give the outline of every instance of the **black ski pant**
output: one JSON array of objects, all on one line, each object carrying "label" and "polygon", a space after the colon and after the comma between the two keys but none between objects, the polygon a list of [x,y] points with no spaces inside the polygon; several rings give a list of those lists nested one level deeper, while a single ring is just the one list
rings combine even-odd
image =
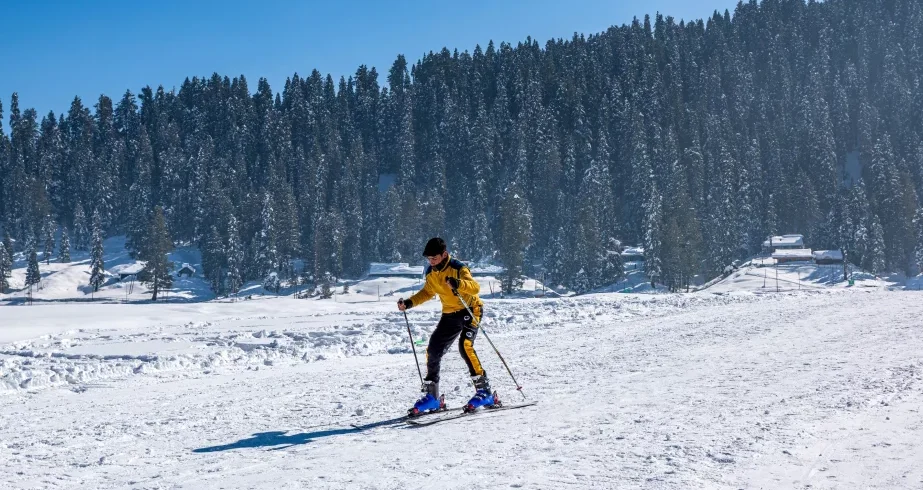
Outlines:
[{"label": "black ski pant", "polygon": [[466,310],[452,313],[444,313],[441,318],[429,341],[426,351],[427,359],[427,371],[426,380],[438,383],[441,359],[458,336],[458,349],[469,370],[470,376],[480,376],[486,374],[473,347],[482,313],[482,305],[474,305],[470,308],[476,317],[471,317]]}]

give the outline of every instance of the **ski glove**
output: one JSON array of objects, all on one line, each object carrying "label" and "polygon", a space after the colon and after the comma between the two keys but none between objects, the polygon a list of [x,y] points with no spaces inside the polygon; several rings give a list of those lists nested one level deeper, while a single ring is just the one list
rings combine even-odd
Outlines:
[{"label": "ski glove", "polygon": [[447,276],[446,281],[452,290],[457,290],[460,284],[458,279],[452,277],[448,277]]},{"label": "ski glove", "polygon": [[402,304],[406,310],[412,308],[413,304],[409,299],[406,300],[402,298],[397,301],[399,308]]}]

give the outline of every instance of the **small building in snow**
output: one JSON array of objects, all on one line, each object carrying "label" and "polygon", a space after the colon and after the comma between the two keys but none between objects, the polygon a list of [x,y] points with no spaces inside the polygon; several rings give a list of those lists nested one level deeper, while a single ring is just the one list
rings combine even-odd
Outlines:
[{"label": "small building in snow", "polygon": [[813,261],[812,249],[807,249],[797,248],[795,249],[779,249],[772,253],[772,258],[776,260],[778,264],[793,262]]},{"label": "small building in snow", "polygon": [[132,262],[134,263],[121,264],[108,268],[108,272],[119,278],[119,281],[123,281],[132,276],[136,276],[143,268],[145,264],[138,262]]},{"label": "small building in snow", "polygon": [[505,267],[491,264],[477,264],[469,263],[463,260],[459,259],[468,266],[473,277],[498,276],[503,275],[506,271]]},{"label": "small building in snow", "polygon": [[790,235],[770,236],[767,240],[763,242],[763,249],[767,252],[772,253],[778,250],[795,249],[804,249],[804,239],[803,235],[797,234],[788,234]]},{"label": "small building in snow", "polygon": [[423,275],[424,269],[422,265],[418,266],[412,266],[406,263],[376,263],[372,262],[370,266],[368,277],[400,277],[419,278]]},{"label": "small building in snow", "polygon": [[843,264],[844,258],[841,250],[818,250],[813,252],[813,256],[815,263],[819,265],[834,264]]},{"label": "small building in snow", "polygon": [[177,277],[187,276],[188,277],[193,277],[196,271],[194,267],[187,263],[183,263],[182,266],[177,273]]},{"label": "small building in snow", "polygon": [[645,260],[644,255],[644,249],[641,247],[626,247],[620,254],[624,263],[633,262],[642,262]]}]

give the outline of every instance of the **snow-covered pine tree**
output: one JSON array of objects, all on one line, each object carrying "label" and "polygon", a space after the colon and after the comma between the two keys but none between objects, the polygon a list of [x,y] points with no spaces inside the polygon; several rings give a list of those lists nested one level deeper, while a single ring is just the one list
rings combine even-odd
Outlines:
[{"label": "snow-covered pine tree", "polygon": [[885,270],[886,264],[884,233],[877,214],[873,213],[870,218],[870,222],[867,246],[863,260],[863,268],[875,274],[879,274]]},{"label": "snow-covered pine tree", "polygon": [[12,240],[9,235],[9,233],[5,233],[4,241],[2,242],[3,246],[2,253],[0,253],[0,267],[2,267],[5,272],[5,277],[11,277],[13,260],[13,253]]},{"label": "snow-covered pine tree", "polygon": [[[890,136],[886,133],[877,140],[872,150],[871,164],[868,171],[871,176],[870,187],[871,195],[877,198],[869,201],[874,205],[873,209],[879,220],[882,231],[883,250],[885,261],[885,266],[889,269],[895,269],[903,266],[902,259],[905,255],[902,229],[904,224],[902,212],[903,191]],[[884,268],[874,272],[883,272]]]},{"label": "snow-covered pine tree", "polygon": [[10,273],[10,267],[6,260],[7,254],[4,244],[0,241],[0,294],[5,294],[9,286],[8,277]]},{"label": "snow-covered pine tree", "polygon": [[863,255],[867,249],[868,239],[868,231],[867,224],[869,220],[869,208],[865,191],[864,181],[860,178],[849,190],[845,200],[845,210],[839,235],[842,241],[840,245],[847,250],[848,261],[861,268],[863,261]]},{"label": "snow-covered pine tree", "polygon": [[655,184],[651,181],[647,201],[644,206],[643,227],[643,237],[645,265],[645,272],[651,283],[651,287],[655,287],[656,283],[663,275],[662,264],[663,216],[662,197]]},{"label": "snow-covered pine tree", "polygon": [[28,255],[32,251],[37,251],[37,247],[36,238],[34,234],[31,225],[27,230],[25,236],[25,240],[24,245],[22,250]]},{"label": "snow-covered pine tree", "polygon": [[243,279],[242,270],[244,258],[244,254],[238,230],[238,223],[235,216],[231,214],[228,225],[228,240],[226,249],[227,261],[227,286],[229,293],[236,294],[240,289],[243,284]]},{"label": "snow-covered pine tree", "polygon": [[[14,252],[12,239],[8,230],[5,230],[4,235],[3,243],[5,247],[8,259],[11,269],[12,265],[13,256]],[[0,260],[2,260],[2,256],[0,256]]]},{"label": "snow-covered pine tree", "polygon": [[93,167],[90,172],[92,178],[86,179],[85,187],[86,191],[83,195],[93,196],[94,208],[100,212],[101,222],[104,229],[111,229],[114,219],[115,210],[118,198],[118,182],[120,168],[125,167],[126,149],[125,143],[115,131],[113,102],[111,98],[102,93],[95,104],[93,143]]},{"label": "snow-covered pine tree", "polygon": [[59,262],[64,263],[68,263],[71,261],[70,252],[70,243],[68,230],[65,226],[63,229],[62,227],[61,241],[58,258]]},{"label": "snow-covered pine tree", "polygon": [[916,212],[913,221],[913,229],[915,230],[916,240],[916,247],[915,247],[912,259],[918,273],[923,274],[923,207],[919,207]]},{"label": "snow-covered pine tree", "polygon": [[90,237],[90,229],[88,225],[86,216],[82,204],[77,203],[74,219],[74,246],[75,250],[82,251],[88,250]]},{"label": "snow-covered pine tree", "polygon": [[601,260],[600,268],[604,279],[603,284],[618,282],[625,275],[624,270],[624,263],[621,255],[622,245],[620,241],[610,236],[607,241]]},{"label": "snow-covered pine tree", "polygon": [[341,276],[343,268],[343,244],[342,219],[340,214],[335,211],[331,211],[322,215],[316,226],[314,253],[314,278],[322,278],[327,274],[335,278]]},{"label": "snow-covered pine tree", "polygon": [[55,242],[55,234],[57,226],[53,219],[52,219],[50,215],[45,217],[42,230],[44,247],[43,254],[43,259],[46,263],[46,265],[50,263],[51,258],[53,254]]},{"label": "snow-covered pine tree", "polygon": [[166,226],[162,208],[158,205],[152,214],[146,236],[140,251],[140,259],[146,261],[144,268],[138,273],[138,278],[141,282],[150,286],[152,290],[152,300],[156,302],[159,291],[172,287],[172,271],[173,265],[168,259],[167,255],[173,248],[173,244]]},{"label": "snow-covered pine tree", "polygon": [[299,229],[299,224],[298,206],[290,185],[285,182],[279,183],[280,191],[276,217],[276,226],[278,257],[278,269],[283,279],[291,279],[294,274],[293,260],[300,252],[301,239]]},{"label": "snow-covered pine tree", "polygon": [[131,251],[131,255],[136,258],[140,256],[140,251],[148,240],[147,234],[151,221],[151,208],[153,187],[152,170],[154,163],[154,156],[150,138],[144,126],[141,126],[138,142],[138,147],[134,162],[137,178],[129,189],[127,236],[125,247]]},{"label": "snow-covered pine tree", "polygon": [[499,253],[500,258],[506,270],[502,283],[503,291],[510,293],[522,287],[523,280],[522,276],[523,272],[525,252],[530,243],[531,237],[531,210],[528,202],[525,198],[517,184],[513,183],[506,191],[500,208],[501,238]]},{"label": "snow-covered pine tree", "polygon": [[[59,166],[59,172],[54,180],[62,185],[58,194],[60,203],[58,209],[66,216],[73,212],[75,204],[80,201],[83,193],[89,194],[95,191],[93,184],[87,181],[87,176],[99,177],[94,168],[93,143],[94,125],[90,110],[84,105],[79,97],[75,97],[67,113],[65,122],[62,126],[66,150],[64,156],[65,164]],[[93,198],[98,199],[99,195],[94,193]]]},{"label": "snow-covered pine tree", "polygon": [[263,199],[263,205],[261,215],[260,228],[254,238],[254,243],[256,247],[255,270],[259,278],[266,279],[271,272],[275,271],[278,264],[278,250],[276,246],[275,217],[271,193],[265,192]]},{"label": "snow-covered pine tree", "polygon": [[381,259],[387,262],[396,262],[402,259],[401,253],[398,248],[398,234],[402,225],[402,221],[407,218],[402,216],[401,199],[401,194],[396,185],[392,185],[387,191],[385,195],[383,209],[381,210],[382,216],[382,221],[379,233],[379,247],[378,252]]},{"label": "snow-covered pine tree", "polygon": [[215,225],[213,225],[208,235],[202,251],[202,261],[203,275],[209,282],[214,293],[218,295],[223,293],[225,278],[225,267],[226,261],[223,238]]},{"label": "snow-covered pine tree", "polygon": [[101,226],[101,219],[99,215],[98,210],[94,210],[91,241],[92,245],[91,251],[90,272],[90,278],[89,283],[93,288],[94,292],[98,291],[100,286],[105,282],[105,278],[104,269],[105,271],[103,240]]},{"label": "snow-covered pine tree", "polygon": [[562,285],[567,277],[566,270],[566,257],[567,251],[565,243],[567,237],[562,224],[554,234],[543,258],[543,265],[545,272],[545,281],[548,286],[555,287]]},{"label": "snow-covered pine tree", "polygon": [[34,285],[41,283],[41,276],[37,257],[37,253],[34,246],[30,249],[29,254],[25,285],[30,288]]},{"label": "snow-covered pine tree", "polygon": [[[699,224],[689,195],[685,172],[684,162],[678,161],[673,163],[664,194],[664,218],[662,262],[664,280],[674,291],[689,284],[690,278],[699,271],[701,238]],[[757,221],[760,216],[753,216]]]}]

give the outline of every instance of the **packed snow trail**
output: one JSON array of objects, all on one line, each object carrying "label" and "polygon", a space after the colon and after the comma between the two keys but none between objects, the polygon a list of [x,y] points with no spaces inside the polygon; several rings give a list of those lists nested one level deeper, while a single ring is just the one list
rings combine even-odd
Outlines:
[{"label": "packed snow trail", "polygon": [[[363,350],[359,344],[332,355],[337,338],[299,348],[323,350],[325,356],[303,360],[304,352],[281,344],[269,363],[255,365],[248,356],[222,364],[194,364],[104,378],[95,383],[14,390],[0,397],[0,457],[6,471],[0,474],[1,488],[470,488],[488,485],[515,488],[649,488],[653,489],[822,488],[920,488],[923,484],[923,429],[920,422],[923,382],[923,295],[915,292],[837,292],[728,297],[702,293],[653,297],[602,295],[550,300],[489,301],[486,328],[537,406],[493,416],[410,429],[403,424],[368,425],[402,416],[418,394],[419,382],[407,341],[403,320],[385,303],[331,310],[310,322],[302,300],[272,301],[279,317],[249,318],[225,304],[227,320],[213,315],[204,339],[222,338],[223,327],[238,333],[241,324],[291,333],[301,328],[324,332],[337,326],[381,342]],[[471,395],[464,363],[450,352],[445,358],[442,387],[450,407],[459,407]],[[486,342],[476,345],[500,396],[512,401],[518,394]],[[411,314],[413,329],[425,331],[437,313],[422,309]],[[168,330],[182,339],[182,330],[163,324],[146,334],[153,338]],[[39,370],[54,357],[26,357]],[[389,327],[371,318],[390,318],[396,333],[391,340]],[[367,316],[373,335],[354,324]],[[18,341],[34,350],[39,341]]]}]

